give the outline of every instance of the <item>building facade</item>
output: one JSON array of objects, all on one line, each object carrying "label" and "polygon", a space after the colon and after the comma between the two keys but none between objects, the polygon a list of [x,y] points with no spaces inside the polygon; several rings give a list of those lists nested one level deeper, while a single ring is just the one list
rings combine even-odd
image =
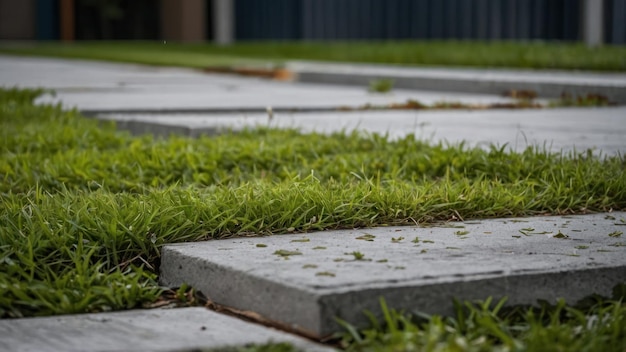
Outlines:
[{"label": "building facade", "polygon": [[330,40],[425,39],[530,40],[589,41],[589,36],[595,36],[597,41],[612,44],[626,44],[626,0],[19,0],[0,0],[0,39],[21,40],[137,40],[212,41],[226,43],[236,40]]}]

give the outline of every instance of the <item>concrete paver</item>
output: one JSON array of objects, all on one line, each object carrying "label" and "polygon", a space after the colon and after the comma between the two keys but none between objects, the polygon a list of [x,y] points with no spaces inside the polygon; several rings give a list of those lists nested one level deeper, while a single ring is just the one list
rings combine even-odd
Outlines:
[{"label": "concrete paver", "polygon": [[360,326],[367,322],[362,310],[379,312],[379,297],[384,297],[390,306],[429,313],[451,313],[452,298],[467,300],[508,297],[508,304],[534,304],[538,298],[553,302],[558,298],[565,298],[571,304],[593,293],[610,296],[613,286],[626,281],[626,241],[621,233],[626,229],[626,212],[610,214],[468,221],[436,227],[396,227],[323,232],[166,245],[162,250],[161,279],[163,284],[174,286],[187,283],[200,290],[217,303],[259,313],[270,319],[290,324],[308,333],[324,336],[338,330],[336,316]]},{"label": "concrete paver", "polygon": [[382,105],[393,103],[402,103],[409,99],[416,99],[426,104],[442,101],[455,101],[476,104],[511,102],[511,99],[495,95],[396,90],[389,94],[376,94],[367,92],[368,82],[360,87],[340,87],[336,85],[307,84],[295,82],[280,82],[254,78],[202,73],[196,70],[109,63],[41,58],[19,58],[0,55],[0,86],[43,87],[56,90],[56,97],[46,96],[40,102],[61,102],[66,107],[88,112],[183,110],[214,111],[248,109],[263,111],[269,106],[288,109],[295,108],[324,109],[346,106],[359,106],[367,104]]},{"label": "concrete paver", "polygon": [[609,73],[598,73],[567,71],[491,69],[408,67],[366,64],[351,64],[292,61],[287,67],[297,73],[299,81],[306,82],[362,85],[374,79],[393,79],[397,88],[455,92],[469,92],[491,94],[498,94],[510,90],[532,90],[544,97],[559,97],[563,92],[574,95],[601,94],[620,104],[626,103],[626,74],[613,72]]},{"label": "concrete paver", "polygon": [[258,344],[287,342],[306,351],[332,351],[331,348],[319,345],[283,332],[268,328],[216,313],[203,308],[181,308],[174,309],[140,310],[120,312],[19,319],[0,320],[0,350],[16,352],[39,352],[154,351],[194,351],[231,346],[242,346],[250,344]]},{"label": "concrete paver", "polygon": [[275,113],[270,123],[267,113],[231,114],[122,114],[100,115],[99,118],[116,120],[120,128],[128,129],[136,133],[153,133],[163,135],[174,133],[191,136],[219,133],[226,129],[240,129],[245,127],[266,126],[298,129],[304,132],[314,131],[324,133],[358,130],[387,134],[392,138],[403,137],[411,133],[422,139],[436,143],[445,142],[456,144],[464,141],[470,146],[508,145],[512,150],[520,151],[529,146],[539,146],[553,152],[594,149],[598,153],[613,155],[626,152],[626,126],[623,122],[626,115],[626,107],[606,108],[578,108],[531,110],[430,111],[363,111],[349,112]]}]

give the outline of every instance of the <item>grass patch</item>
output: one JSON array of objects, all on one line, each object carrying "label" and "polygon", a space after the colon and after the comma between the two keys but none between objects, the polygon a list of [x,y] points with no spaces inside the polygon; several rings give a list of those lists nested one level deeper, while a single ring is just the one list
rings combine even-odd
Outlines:
[{"label": "grass patch", "polygon": [[176,66],[194,68],[217,67],[226,67],[235,65],[262,65],[265,61],[259,61],[239,56],[234,56],[217,52],[210,53],[198,52],[183,44],[156,42],[81,42],[69,44],[65,43],[40,42],[36,43],[0,44],[0,53],[36,56],[46,56],[73,59],[102,60],[106,61],[132,63],[160,66]]},{"label": "grass patch", "polygon": [[360,331],[345,323],[346,333],[342,334],[341,345],[348,351],[560,351],[611,351],[620,352],[626,350],[626,304],[622,303],[625,297],[622,292],[609,300],[593,298],[574,307],[568,306],[562,300],[553,305],[543,302],[539,308],[517,307],[503,307],[505,300],[495,303],[490,299],[480,302],[456,303],[456,315],[452,317],[430,316],[419,313],[400,312],[388,308],[385,302],[381,301],[383,317],[381,322],[369,313],[371,327]]},{"label": "grass patch", "polygon": [[349,42],[240,42],[231,46],[217,46],[210,44],[189,44],[154,42],[79,42],[70,44],[58,43],[0,44],[0,52],[27,55],[48,56],[129,62],[154,65],[179,66],[201,68],[212,66],[253,65],[276,65],[283,61],[293,59],[409,65],[496,67],[606,71],[626,71],[626,46],[605,46],[598,48],[590,48],[578,43],[543,42],[419,41],[353,41]]},{"label": "grass patch", "polygon": [[370,82],[368,91],[375,93],[390,93],[393,88],[393,80],[387,79],[381,79],[377,80],[374,80]]},{"label": "grass patch", "polygon": [[555,154],[532,148],[520,153],[508,152],[506,148],[494,146],[487,150],[441,144],[432,145],[411,136],[395,140],[377,134],[343,133],[325,135],[263,129],[215,137],[158,139],[150,136],[136,137],[115,130],[115,125],[83,118],[74,111],[63,111],[59,106],[31,104],[42,91],[6,89],[0,91],[0,293],[0,314],[1,318],[103,311],[155,306],[164,290],[157,285],[160,247],[166,243],[203,240],[254,234],[274,234],[446,220],[461,216],[466,219],[556,213],[561,214],[626,208],[626,161],[623,156],[594,157],[591,152]]}]

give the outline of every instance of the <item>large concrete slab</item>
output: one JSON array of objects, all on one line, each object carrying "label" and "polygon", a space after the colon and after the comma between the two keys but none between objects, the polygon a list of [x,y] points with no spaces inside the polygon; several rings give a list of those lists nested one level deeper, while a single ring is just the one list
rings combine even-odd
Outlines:
[{"label": "large concrete slab", "polygon": [[54,89],[57,93],[56,97],[46,96],[40,102],[61,102],[66,108],[75,108],[88,113],[102,112],[183,111],[212,112],[229,110],[264,111],[267,106],[285,109],[326,109],[344,106],[359,106],[367,104],[382,105],[393,103],[402,103],[409,99],[416,99],[426,104],[442,101],[457,101],[473,104],[483,104],[508,102],[512,100],[496,95],[451,93],[421,91],[395,90],[389,94],[376,94],[367,92],[368,82],[359,87],[343,87],[335,85],[309,84],[294,82],[281,82],[245,77],[203,73],[197,70],[85,61],[6,56],[0,56],[0,86],[41,87]]},{"label": "large concrete slab", "polygon": [[331,349],[276,330],[249,323],[201,308],[183,308],[177,309],[139,310],[121,312],[19,319],[0,320],[0,350],[15,352],[84,352],[143,351],[147,352],[168,351],[197,351],[230,346],[243,346],[249,344],[264,344],[270,342],[287,342],[305,351],[333,351]]},{"label": "large concrete slab", "polygon": [[626,125],[624,119],[626,107],[605,108],[546,109],[542,110],[492,110],[470,111],[369,111],[324,113],[320,112],[302,113],[276,113],[270,122],[267,114],[125,114],[101,115],[100,118],[118,120],[118,127],[138,133],[152,133],[163,135],[174,133],[191,136],[220,133],[224,130],[263,126],[298,129],[304,132],[314,131],[324,133],[357,130],[369,132],[386,133],[393,139],[411,134],[434,143],[445,141],[456,145],[462,141],[471,146],[508,145],[512,150],[520,151],[529,146],[538,146],[554,152],[573,150],[583,151],[590,149],[610,155],[626,152]]},{"label": "large concrete slab", "polygon": [[389,306],[432,313],[451,313],[452,298],[464,300],[507,297],[509,304],[533,304],[538,298],[553,302],[558,298],[564,298],[571,303],[593,293],[610,296],[613,286],[626,281],[626,239],[622,233],[626,228],[626,212],[610,214],[504,219],[453,223],[432,227],[396,227],[324,232],[167,245],[162,250],[161,283],[171,286],[189,283],[220,304],[257,312],[267,318],[289,324],[308,333],[326,335],[339,329],[335,316],[361,326],[366,323],[362,310],[379,311],[379,298],[384,297]]},{"label": "large concrete slab", "polygon": [[568,71],[493,69],[441,68],[389,66],[381,65],[328,63],[293,61],[287,67],[297,73],[299,81],[303,82],[362,85],[374,79],[393,79],[397,88],[455,92],[468,92],[490,94],[498,94],[510,90],[531,90],[537,92],[540,96],[556,98],[565,92],[574,95],[585,95],[591,93],[604,95],[613,101],[622,104],[626,103],[626,74],[617,72],[599,73]]}]

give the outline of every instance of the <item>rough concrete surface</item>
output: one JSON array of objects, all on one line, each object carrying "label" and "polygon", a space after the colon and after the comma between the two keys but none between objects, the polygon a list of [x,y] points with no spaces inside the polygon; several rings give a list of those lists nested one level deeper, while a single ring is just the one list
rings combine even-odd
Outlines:
[{"label": "rough concrete surface", "polygon": [[426,104],[442,101],[481,104],[510,102],[511,99],[495,95],[396,90],[389,94],[374,94],[367,91],[368,83],[358,87],[273,81],[255,78],[203,73],[199,70],[71,60],[5,56],[0,56],[0,86],[39,87],[54,89],[57,96],[45,96],[39,102],[61,102],[65,108],[76,108],[84,112],[123,111],[197,111],[252,110],[263,111],[268,107],[289,109],[296,108],[325,109],[346,106],[359,106],[367,104],[381,105],[393,103],[403,103],[409,99],[416,99]]},{"label": "rough concrete surface", "polygon": [[243,346],[249,344],[264,344],[270,342],[288,342],[306,351],[333,351],[331,349],[274,329],[267,328],[213,312],[203,308],[182,308],[177,309],[137,310],[121,312],[60,316],[41,318],[11,319],[0,320],[0,350],[9,352],[55,352],[146,351],[193,351],[230,346]]},{"label": "rough concrete surface", "polygon": [[327,133],[357,130],[387,134],[393,139],[413,134],[420,138],[434,143],[445,142],[456,144],[464,141],[466,145],[488,147],[492,144],[501,146],[506,145],[513,150],[520,151],[530,146],[539,146],[553,152],[576,150],[580,152],[589,149],[611,155],[626,152],[626,126],[623,122],[626,115],[626,106],[605,108],[578,108],[531,110],[430,111],[367,111],[324,113],[275,113],[271,122],[266,114],[121,114],[100,115],[99,118],[119,121],[117,126],[138,133],[154,133],[162,135],[176,133],[195,137],[202,134],[214,134],[230,129],[237,130],[246,127],[267,127],[294,128],[302,131]]},{"label": "rough concrete surface", "polygon": [[626,74],[614,72],[606,73],[575,72],[569,71],[490,69],[408,67],[370,64],[352,64],[291,61],[287,67],[297,73],[299,82],[352,85],[363,85],[374,79],[392,79],[397,88],[455,92],[468,92],[488,94],[498,94],[510,90],[531,90],[543,97],[558,98],[564,92],[572,95],[601,94],[613,101],[622,104],[626,103]]},{"label": "rough concrete surface", "polygon": [[450,313],[452,298],[467,300],[508,297],[508,304],[533,304],[540,298],[552,302],[562,297],[572,304],[590,294],[610,295],[615,285],[626,281],[626,239],[621,232],[626,231],[626,213],[562,216],[454,222],[432,227],[396,227],[323,232],[166,245],[162,250],[161,282],[174,287],[186,282],[200,290],[217,303],[245,310],[252,310],[270,319],[289,324],[298,329],[322,336],[338,330],[336,316],[360,326],[367,322],[362,310],[379,311],[379,298],[384,296],[389,306],[432,313]]}]

